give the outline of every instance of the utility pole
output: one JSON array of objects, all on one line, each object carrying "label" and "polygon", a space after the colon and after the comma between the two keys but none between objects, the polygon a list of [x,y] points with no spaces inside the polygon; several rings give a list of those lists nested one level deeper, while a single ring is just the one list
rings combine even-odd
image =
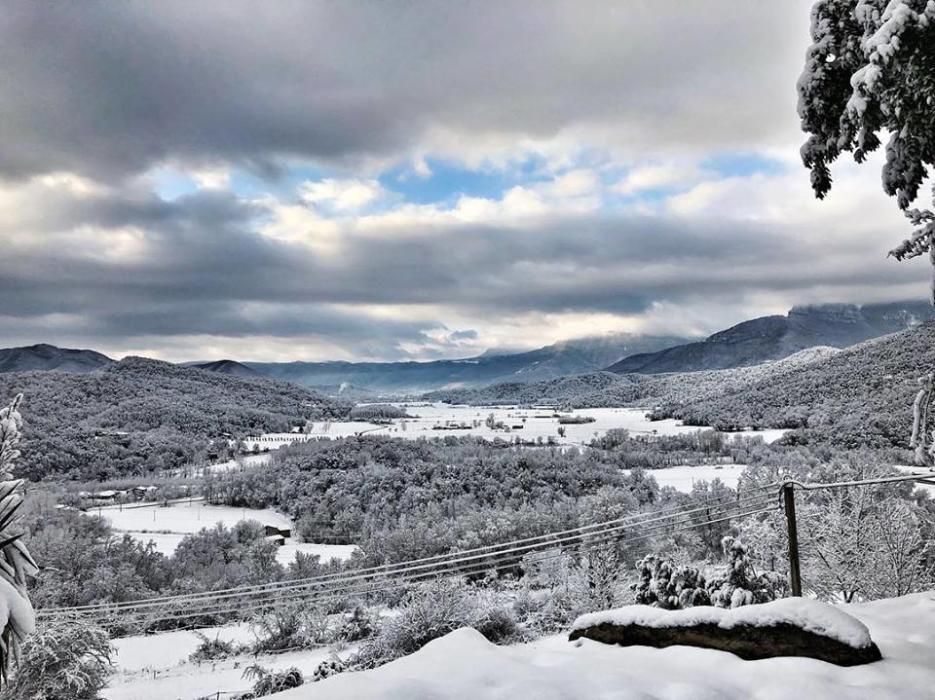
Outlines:
[{"label": "utility pole", "polygon": [[796,518],[794,495],[794,484],[790,481],[783,483],[783,502],[787,523],[789,547],[790,580],[791,592],[793,596],[801,597],[802,593]]}]

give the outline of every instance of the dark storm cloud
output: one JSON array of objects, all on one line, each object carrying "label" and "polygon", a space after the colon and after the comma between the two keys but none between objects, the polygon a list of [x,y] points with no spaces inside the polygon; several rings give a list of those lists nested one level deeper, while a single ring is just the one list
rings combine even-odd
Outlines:
[{"label": "dark storm cloud", "polygon": [[10,177],[60,170],[110,176],[136,172],[162,161],[235,163],[271,174],[289,156],[350,163],[365,157],[397,156],[417,148],[431,130],[442,128],[470,136],[551,137],[564,129],[593,128],[612,144],[638,149],[718,147],[751,148],[794,126],[792,86],[806,39],[808,3],[560,2],[445,2],[212,2],[39,3],[22,0],[5,4],[0,20],[0,174]]}]

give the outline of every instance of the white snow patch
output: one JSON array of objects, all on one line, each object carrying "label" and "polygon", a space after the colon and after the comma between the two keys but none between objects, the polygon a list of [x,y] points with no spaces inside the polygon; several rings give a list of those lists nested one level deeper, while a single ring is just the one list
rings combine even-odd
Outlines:
[{"label": "white snow patch", "polygon": [[580,616],[572,626],[572,631],[607,623],[617,625],[637,625],[654,628],[686,627],[701,624],[714,624],[723,629],[729,629],[744,625],[760,627],[770,627],[785,623],[813,633],[834,639],[854,648],[865,648],[871,644],[871,637],[866,625],[837,607],[812,599],[791,597],[762,604],[746,606],[733,609],[724,609],[711,606],[698,606],[686,609],[671,611],[644,605],[633,605],[611,610],[592,613]]},{"label": "white snow patch", "polygon": [[[736,488],[741,475],[746,468],[744,464],[721,464],[719,465],[684,465],[659,469],[645,470],[645,474],[654,477],[660,487],[670,486],[682,493],[690,493],[695,484],[703,481],[709,483],[717,479],[730,488]],[[629,474],[631,470],[625,469],[621,472]]]}]

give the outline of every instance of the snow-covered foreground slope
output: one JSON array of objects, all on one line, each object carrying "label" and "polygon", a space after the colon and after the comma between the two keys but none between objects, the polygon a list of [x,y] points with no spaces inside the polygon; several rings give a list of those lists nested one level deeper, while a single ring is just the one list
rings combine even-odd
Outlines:
[{"label": "snow-covered foreground slope", "polygon": [[865,666],[845,668],[809,659],[791,657],[746,662],[728,653],[684,647],[657,649],[642,647],[620,648],[586,640],[570,644],[563,635],[525,645],[497,648],[472,629],[462,629],[427,645],[421,651],[373,671],[341,675],[273,696],[279,700],[443,699],[468,698],[473,700],[522,698],[563,700],[601,698],[652,700],[918,700],[935,698],[935,593],[931,592],[842,608],[866,623],[885,660]]}]

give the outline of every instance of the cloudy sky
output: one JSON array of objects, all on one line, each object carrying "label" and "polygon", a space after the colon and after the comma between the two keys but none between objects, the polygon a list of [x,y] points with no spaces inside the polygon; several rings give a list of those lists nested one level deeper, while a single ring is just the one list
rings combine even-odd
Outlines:
[{"label": "cloudy sky", "polygon": [[621,331],[700,334],[799,303],[924,298],[927,265],[892,262],[884,254],[908,232],[894,204],[879,189],[879,167],[839,164],[831,197],[815,203],[800,161],[795,86],[808,40],[808,2],[665,1],[589,2],[354,1],[7,3],[0,15],[0,335],[5,345],[45,342],[172,359],[424,359],[473,355],[491,347],[536,347],[564,338]]}]

